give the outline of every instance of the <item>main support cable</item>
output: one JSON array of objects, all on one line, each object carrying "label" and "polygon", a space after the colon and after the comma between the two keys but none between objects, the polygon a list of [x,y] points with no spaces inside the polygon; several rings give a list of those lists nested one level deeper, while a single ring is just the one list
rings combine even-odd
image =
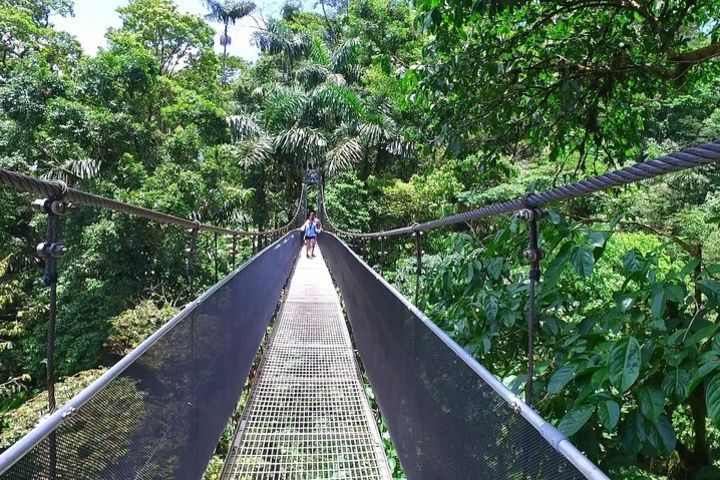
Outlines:
[{"label": "main support cable", "polygon": [[627,167],[583,180],[579,182],[568,184],[538,193],[534,193],[509,201],[497,203],[449,216],[410,226],[379,232],[361,233],[349,232],[334,228],[338,233],[352,237],[371,237],[407,235],[420,231],[427,231],[445,226],[468,222],[491,216],[511,213],[524,209],[529,205],[536,208],[551,202],[571,199],[667,174],[682,171],[717,162],[720,158],[720,140],[701,145]]},{"label": "main support cable", "polygon": [[[84,205],[123,213],[145,218],[163,223],[176,225],[188,229],[196,228],[196,221],[159,212],[146,208],[120,201],[111,199],[73,188],[69,188],[61,182],[53,180],[42,180],[17,172],[4,169],[0,169],[0,185],[4,185],[20,191],[41,195],[45,195],[51,198],[62,196],[67,201],[77,205]],[[296,226],[302,207],[302,198],[305,193],[304,186],[295,216],[285,225],[275,229],[258,232],[236,230],[204,224],[200,224],[199,231],[213,232],[218,234],[230,236],[257,236],[278,233],[286,233]]]}]

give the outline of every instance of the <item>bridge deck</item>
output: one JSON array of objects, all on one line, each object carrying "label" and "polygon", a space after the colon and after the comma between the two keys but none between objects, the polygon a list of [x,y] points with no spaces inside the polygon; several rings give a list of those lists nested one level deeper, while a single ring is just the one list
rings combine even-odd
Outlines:
[{"label": "bridge deck", "polygon": [[299,259],[247,407],[227,465],[225,479],[233,480],[280,479],[391,479],[379,434],[361,382],[350,338],[335,288],[318,248],[315,259],[307,259],[303,250]]}]

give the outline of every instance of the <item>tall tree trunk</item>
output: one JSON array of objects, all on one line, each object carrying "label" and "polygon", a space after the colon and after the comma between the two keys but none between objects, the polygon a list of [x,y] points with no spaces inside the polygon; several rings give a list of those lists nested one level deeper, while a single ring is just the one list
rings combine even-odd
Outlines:
[{"label": "tall tree trunk", "polygon": [[694,288],[695,314],[697,314],[700,311],[702,303],[702,294],[700,286],[701,275],[702,271],[702,245],[698,244],[696,247],[695,258],[698,262],[694,270],[693,276]]},{"label": "tall tree trunk", "polygon": [[228,32],[229,20],[225,20],[224,25],[223,50],[223,55],[222,74],[221,72],[222,78],[222,85],[224,88],[227,84],[226,77],[227,52]]},{"label": "tall tree trunk", "polygon": [[328,30],[332,39],[333,43],[336,43],[337,39],[337,36],[335,31],[327,15],[325,6],[325,2],[324,0],[320,0],[320,2],[322,9],[323,15],[326,23],[328,27]]}]

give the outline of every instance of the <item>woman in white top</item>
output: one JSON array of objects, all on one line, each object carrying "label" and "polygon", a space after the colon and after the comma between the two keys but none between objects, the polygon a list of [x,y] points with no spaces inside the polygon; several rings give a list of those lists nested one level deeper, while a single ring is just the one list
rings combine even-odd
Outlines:
[{"label": "woman in white top", "polygon": [[314,251],[317,235],[322,229],[321,222],[316,217],[315,212],[310,212],[306,221],[302,228],[306,245],[306,254],[307,258],[315,257]]}]

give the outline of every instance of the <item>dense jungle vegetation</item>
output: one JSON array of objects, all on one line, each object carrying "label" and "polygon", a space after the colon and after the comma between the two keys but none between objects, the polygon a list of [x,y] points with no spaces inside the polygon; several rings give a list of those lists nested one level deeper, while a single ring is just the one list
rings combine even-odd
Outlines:
[{"label": "dense jungle vegetation", "polygon": [[[545,2],[505,0],[320,0],[316,5],[287,3],[279,16],[259,23],[252,37],[262,53],[255,63],[214,53],[212,22],[231,23],[251,10],[238,2],[208,2],[208,19],[184,14],[169,0],[133,0],[119,10],[122,26],[107,31],[107,46],[93,56],[84,53],[76,39],[52,27],[53,16],[72,15],[73,0],[13,0],[0,2],[0,167],[64,181],[77,188],[215,225],[259,229],[282,225],[291,217],[308,164],[324,172],[330,218],[340,227],[352,231],[384,230],[515,197],[720,137],[720,3],[714,0],[557,0]],[[613,478],[720,479],[720,169],[712,166],[550,207],[541,221],[542,279],[539,288],[540,319],[536,350],[535,407]],[[71,250],[61,264],[56,360],[61,401],[70,397],[164,322],[190,298],[185,271],[186,231],[104,211],[81,209],[64,222],[63,241]],[[428,234],[419,308],[516,392],[525,384],[527,267],[521,260],[527,241],[526,225],[515,218],[500,217]],[[30,210],[30,197],[2,188],[0,202],[0,449],[9,446],[37,422],[45,408],[44,366],[48,295],[33,248],[44,236],[44,219]],[[383,259],[377,243],[355,242],[351,245],[410,297],[414,292],[414,257],[411,239],[394,239]],[[213,237],[202,234],[197,270],[203,288],[214,282]],[[222,239],[219,260],[221,274],[231,270],[228,242]]]}]

